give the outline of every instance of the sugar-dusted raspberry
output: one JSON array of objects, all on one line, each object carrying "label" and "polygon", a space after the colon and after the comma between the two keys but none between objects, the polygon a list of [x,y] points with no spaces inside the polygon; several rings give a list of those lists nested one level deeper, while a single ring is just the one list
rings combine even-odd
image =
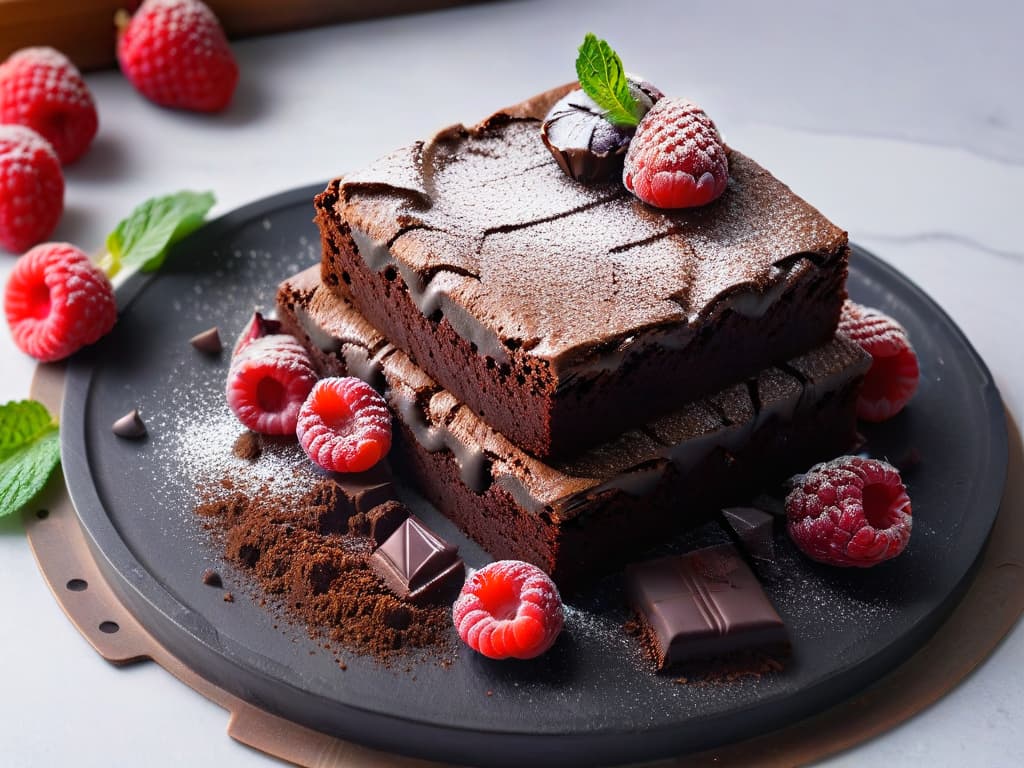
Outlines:
[{"label": "sugar-dusted raspberry", "polygon": [[918,361],[905,330],[897,321],[878,310],[860,305],[847,299],[842,309],[839,330],[871,355],[873,362],[865,378],[858,397],[857,416],[864,420],[874,422],[884,421],[900,412],[916,392],[920,377]]},{"label": "sugar-dusted raspberry", "polygon": [[12,252],[20,253],[50,236],[57,224],[63,211],[64,191],[64,178],[58,157],[47,141],[30,128],[18,125],[0,125],[0,246]]},{"label": "sugar-dusted raspberry", "polygon": [[303,449],[316,464],[330,471],[345,472],[363,472],[376,465],[389,451],[391,444],[391,414],[384,399],[366,382],[354,377],[335,377],[321,380],[311,391],[300,411],[296,432]]},{"label": "sugar-dusted raspberry", "polygon": [[813,560],[837,566],[869,567],[899,555],[907,545],[912,531],[911,502],[897,469],[883,461],[852,456],[845,456],[814,467],[798,481],[785,500],[789,535],[801,551]]},{"label": "sugar-dusted raspberry", "polygon": [[640,122],[626,155],[623,176],[625,187],[646,203],[662,209],[686,208],[704,205],[716,199],[725,191],[728,181],[728,161],[724,145],[715,125],[702,108],[685,99],[666,97],[657,101]]},{"label": "sugar-dusted raspberry", "polygon": [[224,109],[230,101],[238,81],[238,67],[221,25],[210,8],[198,0],[145,0],[131,18],[124,11],[115,18],[119,31],[116,54],[122,71],[136,89],[155,103],[167,107],[207,112],[215,112]]},{"label": "sugar-dusted raspberry", "polygon": [[65,55],[50,47],[30,47],[15,52],[0,65],[0,123],[24,125],[36,131],[52,145],[62,163],[71,164],[87,151],[98,129],[98,117],[93,98],[79,71]]},{"label": "sugar-dusted raspberry", "polygon": [[557,587],[541,569],[524,561],[504,560],[492,563],[473,573],[467,580],[453,607],[453,621],[459,635],[466,644],[483,655],[495,659],[515,658],[528,659],[541,655],[551,647],[563,628],[564,618],[563,606]]},{"label": "sugar-dusted raspberry", "polygon": [[117,319],[116,301],[110,281],[82,251],[67,243],[47,243],[35,247],[18,259],[8,280],[4,295],[4,309],[14,342],[22,351],[43,362],[51,362],[65,358],[87,345],[92,344],[111,330]]},{"label": "sugar-dusted raspberry", "polygon": [[273,334],[255,338],[247,344],[233,357],[229,371],[226,392],[228,404],[241,423],[252,431],[264,434],[279,435],[294,435],[300,408],[316,382],[317,376],[307,352],[294,337],[284,334]]}]

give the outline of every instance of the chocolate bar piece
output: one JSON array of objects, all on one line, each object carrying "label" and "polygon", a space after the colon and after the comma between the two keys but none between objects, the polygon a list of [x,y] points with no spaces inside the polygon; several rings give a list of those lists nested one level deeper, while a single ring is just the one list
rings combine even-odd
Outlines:
[{"label": "chocolate bar piece", "polygon": [[731,507],[722,510],[722,515],[741,545],[752,558],[768,562],[773,562],[775,558],[773,530],[774,519],[771,514],[753,507]]},{"label": "chocolate bar piece", "polygon": [[644,623],[645,638],[656,657],[659,669],[665,670],[686,661],[727,656],[743,650],[784,651],[788,646],[788,637],[783,623],[752,572],[733,545],[724,544],[677,556],[672,556],[629,566],[626,571],[627,594]]},{"label": "chocolate bar piece", "polygon": [[462,580],[464,572],[463,561],[458,556],[457,548],[437,536],[420,520],[414,516],[408,516],[394,532],[371,556],[370,565],[384,580],[387,585],[398,597],[414,602],[426,602],[439,599]]}]

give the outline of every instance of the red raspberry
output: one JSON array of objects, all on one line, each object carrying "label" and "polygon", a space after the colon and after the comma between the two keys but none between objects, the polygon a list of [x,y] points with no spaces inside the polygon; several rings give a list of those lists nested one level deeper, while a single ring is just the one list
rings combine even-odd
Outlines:
[{"label": "red raspberry", "polygon": [[294,337],[284,334],[272,334],[253,339],[234,356],[229,370],[226,393],[228,404],[241,423],[254,432],[273,435],[294,435],[301,406],[318,378],[306,351]]},{"label": "red raspberry", "polygon": [[859,305],[847,299],[842,309],[839,330],[872,356],[873,362],[864,380],[857,402],[857,416],[864,420],[874,422],[884,421],[900,412],[916,392],[919,380],[918,361],[904,328],[892,318],[877,310]]},{"label": "red raspberry", "polygon": [[623,178],[625,187],[646,203],[664,209],[696,207],[707,204],[719,197],[726,188],[728,180],[728,161],[724,145],[713,122],[701,108],[686,99],[666,97],[656,102],[641,121],[631,142],[625,158]]},{"label": "red raspberry", "polygon": [[16,262],[5,289],[4,310],[15,343],[22,351],[43,362],[51,362],[65,358],[85,346],[93,343],[110,331],[116,322],[117,312],[113,289],[107,277],[82,251],[67,243],[46,243],[31,249]]},{"label": "red raspberry", "polygon": [[64,181],[58,157],[50,145],[32,129],[16,125],[0,125],[0,245],[12,252],[21,252],[49,236],[56,226],[63,210]]},{"label": "red raspberry", "polygon": [[800,479],[785,500],[789,534],[800,550],[814,561],[840,566],[869,567],[901,554],[909,541],[912,527],[911,503],[897,469],[883,461],[846,456],[816,466]]},{"label": "red raspberry", "polygon": [[465,583],[453,607],[453,621],[459,635],[466,644],[483,655],[495,659],[515,658],[528,659],[541,655],[552,646],[563,627],[564,619],[562,602],[556,586],[540,568],[526,562],[511,560],[493,562],[472,574]]},{"label": "red raspberry", "polygon": [[233,357],[238,355],[251,341],[264,336],[282,333],[280,320],[264,317],[262,313],[256,311],[237,340],[232,353]]},{"label": "red raspberry", "polygon": [[382,396],[367,383],[355,377],[336,377],[320,380],[311,392],[300,410],[296,432],[302,447],[312,461],[327,470],[339,472],[363,472],[376,465],[389,451],[391,444],[391,415]]},{"label": "red raspberry", "polygon": [[116,19],[119,29],[117,55],[123,73],[143,95],[161,106],[205,112],[215,112],[224,109],[230,101],[238,80],[238,67],[223,31],[214,13],[199,0],[146,0],[130,20],[125,12],[120,13]]},{"label": "red raspberry", "polygon": [[0,67],[0,123],[25,125],[38,132],[52,145],[62,163],[71,164],[85,153],[98,129],[98,118],[93,98],[80,73],[68,58],[55,49],[47,47],[33,47],[14,52]]}]

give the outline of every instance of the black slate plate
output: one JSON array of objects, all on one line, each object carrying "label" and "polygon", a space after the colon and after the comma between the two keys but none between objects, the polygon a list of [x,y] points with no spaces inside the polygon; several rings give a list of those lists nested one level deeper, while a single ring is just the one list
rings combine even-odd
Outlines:
[{"label": "black slate plate", "polygon": [[[246,700],[305,725],[390,751],[477,765],[591,765],[644,760],[692,751],[763,733],[839,702],[901,662],[930,636],[965,590],[998,510],[1007,464],[1007,439],[1001,402],[990,375],[965,338],[939,307],[900,274],[858,247],[851,265],[850,290],[854,298],[890,313],[906,325],[919,354],[924,377],[916,400],[898,419],[867,431],[869,453],[899,462],[912,455],[903,472],[914,504],[915,528],[910,547],[899,559],[862,573],[817,566],[800,557],[780,535],[780,568],[760,575],[791,632],[795,655],[782,673],[699,687],[654,674],[634,641],[621,630],[613,583],[569,607],[567,630],[551,652],[535,662],[492,662],[463,650],[449,669],[421,654],[401,668],[386,668],[369,658],[345,654],[346,672],[300,628],[284,625],[230,569],[224,571],[238,599],[231,605],[199,579],[204,567],[219,564],[219,550],[193,514],[196,484],[253,471],[228,457],[237,428],[223,402],[228,353],[208,359],[188,346],[190,336],[216,323],[230,343],[255,304],[270,308],[278,281],[319,259],[319,245],[310,203],[319,186],[283,193],[226,215],[179,243],[158,277],[133,276],[118,293],[124,313],[113,333],[70,364],[62,420],[64,470],[74,503],[102,567],[127,605],[153,634],[200,674]],[[462,549],[470,565],[481,566],[488,558],[424,503],[412,498],[419,514]],[[138,443],[113,437],[110,423],[134,406],[140,408],[151,435]],[[264,475],[292,462],[286,450]]]}]

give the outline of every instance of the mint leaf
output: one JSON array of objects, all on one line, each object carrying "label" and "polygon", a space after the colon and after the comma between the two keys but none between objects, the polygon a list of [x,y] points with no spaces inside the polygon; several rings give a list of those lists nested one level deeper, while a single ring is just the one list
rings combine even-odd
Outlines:
[{"label": "mint leaf", "polygon": [[59,432],[57,425],[43,406],[35,401],[12,401],[0,407],[0,517],[16,512],[24,506],[42,490],[60,459],[60,447]]},{"label": "mint leaf", "polygon": [[54,425],[54,421],[43,405],[37,401],[25,400],[21,401],[12,401],[0,406],[0,462],[15,453],[18,449],[36,439],[45,431]]},{"label": "mint leaf", "polygon": [[584,92],[594,100],[605,112],[604,118],[616,126],[627,127],[636,126],[639,122],[639,105],[630,92],[628,83],[621,60],[605,40],[598,39],[593,33],[588,33],[579,49],[576,65],[577,77]]},{"label": "mint leaf", "polygon": [[149,199],[140,205],[108,235],[106,245],[108,253],[101,259],[100,266],[112,277],[123,267],[140,269],[144,272],[154,271],[162,265],[170,246],[200,226],[216,200],[211,192],[200,193],[184,190],[174,194]]}]

